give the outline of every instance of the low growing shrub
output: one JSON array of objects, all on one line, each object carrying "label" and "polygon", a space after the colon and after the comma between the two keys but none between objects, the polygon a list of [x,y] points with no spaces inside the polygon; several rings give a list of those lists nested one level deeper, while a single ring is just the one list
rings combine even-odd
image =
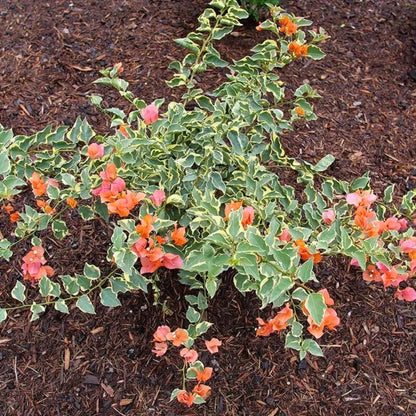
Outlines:
[{"label": "low growing shrub", "polygon": [[[96,83],[115,88],[134,110],[127,113],[118,108],[106,108],[100,96],[91,97],[92,102],[110,116],[112,132],[105,136],[97,136],[86,120],[78,119],[73,127],[47,128],[31,136],[15,136],[11,130],[2,129],[0,133],[0,163],[2,212],[15,224],[14,239],[3,237],[0,241],[0,257],[10,261],[15,247],[24,240],[31,239],[31,248],[21,260],[21,278],[17,278],[11,295],[18,303],[4,302],[0,309],[0,321],[21,308],[30,308],[33,321],[50,306],[65,314],[71,302],[86,313],[95,314],[91,294],[99,291],[101,303],[109,307],[120,306],[118,294],[152,288],[160,295],[158,269],[173,269],[180,282],[188,287],[187,328],[170,328],[164,324],[154,330],[153,351],[158,357],[177,347],[183,360],[182,387],[173,391],[172,398],[189,405],[205,402],[211,388],[206,384],[213,372],[198,359],[197,339],[205,336],[205,349],[216,354],[222,341],[205,335],[212,324],[204,319],[210,301],[218,290],[223,272],[234,269],[234,286],[242,293],[255,292],[264,307],[271,304],[278,311],[271,319],[258,318],[257,336],[265,336],[285,331],[285,346],[299,352],[300,360],[307,354],[322,355],[317,339],[340,325],[333,299],[326,288],[313,289],[319,281],[313,267],[325,257],[343,254],[351,260],[351,265],[360,268],[366,281],[380,283],[398,299],[412,301],[416,296],[412,283],[416,274],[415,191],[407,193],[397,207],[393,202],[393,185],[386,189],[382,199],[371,193],[367,174],[349,183],[324,174],[335,158],[329,154],[315,164],[286,156],[279,138],[297,123],[316,119],[311,100],[320,96],[306,83],[289,94],[277,71],[299,59],[322,59],[325,55],[317,45],[327,38],[324,29],[304,31],[312,22],[292,15],[277,7],[271,8],[271,16],[257,28],[270,32],[272,38],[253,47],[252,54],[232,63],[224,61],[214,44],[231,32],[249,14],[234,0],[213,0],[198,20],[200,26],[186,37],[175,41],[190,51],[181,61],[173,62],[169,67],[176,72],[167,84],[184,90],[181,101],[169,103],[163,115],[159,111],[163,98],[148,105],[130,92],[128,83],[121,78],[122,64],[104,70]],[[107,254],[109,273],[105,274],[94,264],[79,265],[77,274],[58,274],[48,264],[48,255],[39,236],[42,230],[49,230],[56,239],[63,239],[69,233],[63,214],[74,209],[86,222],[101,216],[113,232]],[[220,68],[227,71],[227,79],[211,93],[199,87],[196,75],[208,68]],[[36,200],[36,206],[27,205],[18,213],[14,208],[14,199],[26,189],[29,182]],[[301,193],[279,179],[284,169],[296,172]],[[38,288],[38,294],[27,299],[27,286]]]}]

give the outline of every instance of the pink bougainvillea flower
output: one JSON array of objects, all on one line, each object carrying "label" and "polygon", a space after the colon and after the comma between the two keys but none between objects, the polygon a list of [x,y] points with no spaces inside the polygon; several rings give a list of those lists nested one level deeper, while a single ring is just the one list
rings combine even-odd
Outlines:
[{"label": "pink bougainvillea flower", "polygon": [[156,207],[160,207],[165,200],[166,200],[166,196],[164,190],[156,190],[150,197],[153,203]]},{"label": "pink bougainvillea flower", "polygon": [[100,159],[104,154],[104,145],[96,143],[92,143],[88,146],[87,153],[90,159]]},{"label": "pink bougainvillea flower", "polygon": [[52,178],[49,178],[47,181],[47,185],[50,186],[57,188],[59,188],[59,182],[56,180]]},{"label": "pink bougainvillea flower", "polygon": [[370,192],[372,191],[362,191],[358,190],[353,193],[348,194],[346,195],[346,199],[347,203],[356,207],[363,206],[368,208],[377,198],[377,196],[372,193]]},{"label": "pink bougainvillea flower", "polygon": [[168,348],[168,346],[166,342],[155,342],[154,347],[155,348],[151,351],[159,357],[160,357],[164,355],[166,352]]},{"label": "pink bougainvillea flower", "polygon": [[189,337],[188,333],[185,329],[179,328],[172,333],[173,332],[171,332],[166,335],[167,340],[172,341],[173,345],[178,347],[179,346],[187,341]]},{"label": "pink bougainvillea flower", "polygon": [[178,402],[185,404],[189,407],[191,407],[194,402],[195,398],[195,396],[191,393],[188,392],[184,390],[180,390],[177,395],[177,398]]},{"label": "pink bougainvillea flower", "polygon": [[254,211],[253,207],[249,206],[243,209],[242,215],[242,219],[241,223],[244,228],[246,228],[247,225],[249,225],[253,224],[254,218]]},{"label": "pink bougainvillea flower", "polygon": [[394,297],[400,300],[404,300],[409,302],[414,301],[416,300],[416,290],[410,287],[406,287],[406,288],[402,290],[398,289],[394,295]]},{"label": "pink bougainvillea flower", "polygon": [[163,266],[162,262],[159,260],[154,261],[152,260],[148,257],[145,257],[141,258],[141,266],[140,273],[143,274],[149,273],[153,273],[161,267]]},{"label": "pink bougainvillea flower", "polygon": [[377,270],[376,266],[372,265],[368,265],[366,269],[363,273],[363,279],[366,281],[372,282],[370,281],[380,282],[382,281],[381,277],[381,273]]},{"label": "pink bougainvillea flower", "polygon": [[380,279],[383,282],[384,288],[391,286],[398,287],[401,282],[405,281],[409,278],[409,274],[400,274],[397,269],[393,266],[387,266],[380,262],[377,262],[376,265],[381,273]]},{"label": "pink bougainvillea flower", "polygon": [[217,339],[218,338],[213,338],[209,341],[205,341],[205,344],[208,350],[211,354],[217,353],[218,351],[218,347],[222,345],[222,342]]},{"label": "pink bougainvillea flower", "polygon": [[149,125],[153,123],[158,120],[158,110],[156,106],[153,104],[151,104],[141,110],[141,114],[144,120],[145,124]]},{"label": "pink bougainvillea flower", "polygon": [[153,341],[159,342],[163,342],[167,340],[166,335],[171,332],[169,326],[159,326],[155,332]]},{"label": "pink bougainvillea flower", "polygon": [[22,266],[24,280],[30,280],[32,284],[36,283],[40,280],[45,276],[52,276],[55,272],[50,266],[46,266],[46,261],[44,257],[44,249],[40,246],[33,246],[29,252],[22,258],[23,262]]},{"label": "pink bougainvillea flower", "polygon": [[360,267],[358,260],[356,258],[352,258],[350,262],[350,264],[351,266]]},{"label": "pink bougainvillea flower", "polygon": [[291,235],[287,228],[277,238],[281,241],[289,242],[291,239]]},{"label": "pink bougainvillea flower", "polygon": [[400,248],[403,253],[409,253],[416,252],[416,237],[412,237],[410,238],[405,240],[401,240],[400,243]]},{"label": "pink bougainvillea flower", "polygon": [[401,223],[399,221],[396,217],[390,217],[385,220],[384,225],[386,230],[392,230],[399,231],[402,227]]},{"label": "pink bougainvillea flower", "polygon": [[330,209],[331,210],[324,211],[322,214],[322,218],[327,225],[333,224],[332,223],[335,219],[335,214],[334,210]]},{"label": "pink bougainvillea flower", "polygon": [[186,363],[191,363],[195,362],[198,358],[198,354],[196,350],[186,348],[182,348],[180,351],[180,356],[183,357]]},{"label": "pink bougainvillea flower", "polygon": [[168,269],[182,269],[183,265],[183,261],[179,255],[177,255],[170,253],[166,253],[163,257],[162,262],[164,267]]},{"label": "pink bougainvillea flower", "polygon": [[408,227],[408,223],[407,219],[403,218],[398,221],[400,223],[401,227],[400,231],[405,231]]}]

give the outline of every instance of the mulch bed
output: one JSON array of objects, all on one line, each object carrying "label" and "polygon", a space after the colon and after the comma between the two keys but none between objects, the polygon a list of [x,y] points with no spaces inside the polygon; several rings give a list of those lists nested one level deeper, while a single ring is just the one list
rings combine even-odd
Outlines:
[{"label": "mulch bed", "polygon": [[[208,320],[215,323],[210,333],[224,342],[218,355],[202,354],[202,361],[214,368],[213,395],[204,406],[189,410],[177,403],[168,403],[171,390],[178,386],[178,358],[174,353],[157,360],[151,352],[152,333],[158,325],[182,326],[186,306],[182,300],[185,290],[172,274],[161,275],[163,307],[153,304],[152,294],[137,293],[121,296],[123,306],[112,310],[98,306],[96,316],[85,315],[74,308],[69,317],[49,309],[37,322],[30,324],[28,311],[13,314],[0,328],[0,414],[22,416],[149,415],[265,415],[272,416],[327,415],[383,415],[407,416],[416,413],[416,304],[394,301],[390,290],[366,284],[358,273],[349,270],[345,259],[328,259],[317,267],[317,277],[333,296],[342,325],[336,333],[328,333],[320,340],[325,358],[308,357],[300,363],[293,351],[285,351],[283,337],[255,338],[256,316],[266,317],[270,310],[259,311],[259,302],[250,295],[243,297],[233,287],[231,274],[224,274],[222,287],[208,310]],[[100,69],[121,61],[134,93],[149,102],[161,97],[176,99],[180,92],[170,90],[163,81],[171,76],[167,68],[170,61],[184,54],[171,40],[189,33],[207,2],[183,0],[65,1],[0,0],[1,78],[0,123],[24,135],[50,125],[72,124],[78,115],[86,116],[93,127],[103,134],[109,122],[90,105],[87,95],[106,91],[106,101],[117,101],[114,93],[91,84]],[[329,152],[338,158],[330,173],[348,181],[370,170],[374,189],[380,192],[387,184],[396,183],[400,194],[416,186],[415,82],[414,78],[416,5],[407,1],[298,0],[294,2],[283,1],[284,6],[324,27],[332,37],[324,46],[328,58],[318,62],[302,61],[284,70],[281,77],[294,89],[306,78],[324,97],[314,103],[320,120],[302,126],[282,139],[290,155],[314,162]],[[108,233],[101,221],[83,222],[75,216],[69,220],[71,234],[59,243],[44,233],[43,242],[50,255],[50,264],[60,273],[74,273],[86,260],[98,265],[105,260]],[[242,57],[264,34],[248,27],[239,29],[218,46],[226,59]],[[3,304],[8,301],[7,292],[21,272],[17,257],[10,263],[0,262],[0,295]],[[211,71],[203,80],[208,85],[217,85],[222,75]],[[0,218],[0,231],[6,236],[12,231],[5,218]],[[16,254],[27,252],[27,245],[20,244]]]}]

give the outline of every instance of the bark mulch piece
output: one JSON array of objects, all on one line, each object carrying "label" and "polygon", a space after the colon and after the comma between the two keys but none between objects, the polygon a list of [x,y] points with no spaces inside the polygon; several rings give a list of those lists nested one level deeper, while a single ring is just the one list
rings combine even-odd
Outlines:
[{"label": "bark mulch piece", "polygon": [[[201,359],[214,368],[213,393],[207,404],[192,410],[168,401],[171,390],[178,386],[178,356],[173,353],[157,360],[151,352],[152,333],[158,325],[181,326],[186,306],[181,299],[186,291],[171,273],[161,277],[164,308],[153,304],[152,294],[135,293],[121,296],[122,307],[110,309],[98,306],[96,315],[86,315],[73,308],[69,317],[49,309],[40,320],[30,324],[28,311],[14,313],[0,328],[0,414],[21,416],[150,415],[259,415],[264,416],[349,415],[407,416],[416,413],[416,305],[394,301],[390,290],[366,284],[358,273],[349,270],[345,259],[328,259],[317,267],[317,276],[333,297],[343,326],[320,339],[325,358],[308,357],[300,363],[295,353],[283,349],[283,338],[275,335],[265,339],[255,337],[256,317],[268,318],[269,309],[259,311],[260,303],[251,295],[244,297],[233,288],[231,272],[223,276],[224,283],[209,309],[207,319],[215,324],[211,333],[224,343],[216,356],[203,352]],[[161,97],[176,99],[180,93],[169,90],[163,81],[171,76],[167,68],[170,60],[181,58],[184,52],[171,41],[190,32],[208,1],[99,0],[38,2],[28,0],[0,1],[1,58],[0,63],[1,88],[0,123],[24,135],[47,126],[73,123],[78,115],[86,116],[95,129],[103,134],[108,127],[107,120],[90,105],[87,95],[105,91],[107,102],[118,101],[114,93],[91,84],[100,69],[122,61],[133,92],[148,102]],[[324,97],[314,103],[320,120],[302,126],[282,139],[290,155],[314,162],[329,152],[338,158],[330,173],[348,181],[370,169],[373,187],[379,192],[388,184],[397,183],[400,194],[416,186],[415,95],[415,44],[416,4],[402,0],[355,1],[339,0],[299,0],[295,2],[283,1],[283,5],[325,27],[332,38],[323,46],[328,58],[318,62],[301,61],[281,73],[291,90],[307,79]],[[75,215],[68,219],[71,234],[59,243],[42,234],[49,262],[59,273],[74,272],[87,261],[100,265],[104,264],[109,235],[101,221],[84,223]],[[262,35],[250,27],[240,28],[218,46],[226,59],[243,57]],[[0,262],[0,294],[4,300],[20,273],[19,259],[29,248],[21,242],[11,263]],[[208,86],[217,84],[222,76],[210,71],[203,80]],[[13,230],[5,217],[0,219],[0,229],[6,237]],[[31,200],[27,194],[18,203]]]}]

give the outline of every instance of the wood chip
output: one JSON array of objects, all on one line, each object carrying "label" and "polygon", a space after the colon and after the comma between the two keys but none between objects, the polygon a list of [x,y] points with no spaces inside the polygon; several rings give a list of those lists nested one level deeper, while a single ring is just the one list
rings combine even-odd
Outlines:
[{"label": "wood chip", "polygon": [[71,68],[84,72],[89,72],[94,70],[93,68],[89,67],[81,67],[77,65],[70,65]]},{"label": "wood chip", "polygon": [[90,333],[94,335],[103,331],[104,331],[104,327],[97,327],[90,331]]},{"label": "wood chip", "polygon": [[112,387],[108,385],[106,385],[103,383],[101,383],[101,386],[105,392],[106,392],[108,396],[113,397],[114,397],[114,391]]},{"label": "wood chip", "polygon": [[119,403],[120,406],[126,406],[132,403],[133,401],[133,399],[121,399]]},{"label": "wood chip", "polygon": [[70,352],[69,348],[65,348],[64,359],[64,370],[68,371],[70,364]]},{"label": "wood chip", "polygon": [[0,344],[4,344],[9,342],[12,340],[9,338],[3,338],[1,339],[0,340]]}]

